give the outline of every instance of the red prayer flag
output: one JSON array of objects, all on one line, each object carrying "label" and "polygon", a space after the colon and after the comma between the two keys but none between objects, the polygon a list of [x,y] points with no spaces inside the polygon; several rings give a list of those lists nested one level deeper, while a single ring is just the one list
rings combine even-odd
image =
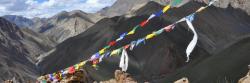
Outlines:
[{"label": "red prayer flag", "polygon": [[166,32],[171,32],[172,29],[171,28],[169,29],[165,29]]},{"label": "red prayer flag", "polygon": [[166,32],[168,32],[172,31],[172,29],[176,26],[172,25],[168,25],[170,26],[167,26],[164,28]]},{"label": "red prayer flag", "polygon": [[144,27],[148,22],[148,20],[146,20],[141,23],[140,24],[141,27]]},{"label": "red prayer flag", "polygon": [[114,46],[116,43],[116,41],[111,41],[110,43],[109,41],[109,46]]},{"label": "red prayer flag", "polygon": [[74,66],[70,66],[72,67],[69,67],[68,72],[69,74],[73,74],[75,71],[75,70]]},{"label": "red prayer flag", "polygon": [[124,46],[125,49],[127,49],[131,46],[129,45]]},{"label": "red prayer flag", "polygon": [[99,61],[98,60],[94,60],[93,63],[93,65],[98,64]]}]

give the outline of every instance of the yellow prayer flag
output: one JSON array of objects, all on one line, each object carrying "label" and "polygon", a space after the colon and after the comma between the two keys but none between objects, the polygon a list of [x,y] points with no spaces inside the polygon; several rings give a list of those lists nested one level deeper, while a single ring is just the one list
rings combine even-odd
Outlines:
[{"label": "yellow prayer flag", "polygon": [[171,5],[168,5],[163,8],[163,13],[165,13],[168,9],[169,11],[170,6]]},{"label": "yellow prayer flag", "polygon": [[118,54],[120,51],[120,49],[115,49],[117,50],[112,51],[110,55],[110,56]]},{"label": "yellow prayer flag", "polygon": [[75,67],[76,70],[79,70],[80,68],[79,64],[76,64]]},{"label": "yellow prayer flag", "polygon": [[83,61],[79,63],[79,67],[83,67],[87,62],[88,61]]},{"label": "yellow prayer flag", "polygon": [[201,7],[196,11],[197,13],[202,11],[207,8],[207,6],[205,7]]},{"label": "yellow prayer flag", "polygon": [[146,39],[150,39],[154,37],[154,36],[157,34],[153,33],[148,35],[147,34]]},{"label": "yellow prayer flag", "polygon": [[104,53],[106,49],[104,48],[100,50],[99,53],[100,55]]},{"label": "yellow prayer flag", "polygon": [[129,31],[127,35],[131,35],[135,33],[134,29],[133,31],[132,29],[130,32]]},{"label": "yellow prayer flag", "polygon": [[57,74],[54,72],[53,75],[54,76]]},{"label": "yellow prayer flag", "polygon": [[97,65],[95,64],[91,66],[95,67],[93,68],[97,68]]}]

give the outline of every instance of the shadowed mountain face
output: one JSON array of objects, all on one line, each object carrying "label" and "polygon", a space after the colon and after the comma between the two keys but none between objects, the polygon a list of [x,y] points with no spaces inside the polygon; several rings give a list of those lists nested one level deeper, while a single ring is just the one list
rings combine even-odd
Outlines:
[{"label": "shadowed mountain face", "polygon": [[21,31],[16,25],[9,22],[3,18],[0,18],[0,71],[1,69],[0,78],[0,82],[2,82],[5,80],[10,79],[14,77],[17,78],[16,81],[22,82],[30,80],[33,80],[33,82],[35,78],[38,73],[36,70],[36,66],[29,60],[28,51],[24,46],[22,42],[24,34]]},{"label": "shadowed mountain face", "polygon": [[250,62],[250,55],[249,57],[250,49],[250,37],[242,39],[228,47],[224,50],[202,61],[196,65],[189,65],[183,68],[178,70],[178,72],[176,72],[170,75],[169,76],[159,80],[155,80],[151,82],[157,83],[165,81],[173,81],[184,76],[188,77],[190,81],[190,83],[231,83],[237,83],[240,78],[244,76],[247,72],[248,71],[247,66]]},{"label": "shadowed mountain face", "polygon": [[[54,71],[71,65],[83,59],[86,59],[96,52],[113,38],[115,38],[124,31],[128,31],[134,27],[137,24],[148,16],[139,16],[137,17],[129,18],[119,17],[115,17],[110,19],[108,18],[103,19],[96,24],[85,32],[62,43],[57,46],[56,50],[49,55],[49,56],[42,59],[40,61],[38,64],[40,68],[43,68],[46,73]],[[170,34],[166,34],[162,35],[157,38],[150,41],[146,44],[147,47],[142,46],[137,48],[129,54],[135,56],[131,56],[131,63],[133,63],[129,70],[135,73],[146,73],[141,71],[145,69],[151,70],[146,67],[145,62],[151,59],[153,63],[157,59],[152,59],[161,56],[166,57],[161,60],[157,61],[159,64],[164,66],[162,70],[166,69],[166,71],[161,71],[164,73],[168,73],[174,71],[178,67],[184,64],[185,57],[184,53],[185,47],[188,43],[188,40],[180,38],[174,38],[168,37],[174,40],[170,40],[165,36],[174,34]],[[152,23],[143,29],[139,30],[138,34],[134,36],[129,37],[125,42],[121,42],[118,47],[127,43],[131,40],[142,37],[144,35],[149,33],[154,30],[156,30],[164,26],[169,23],[163,17],[152,20]],[[104,64],[108,66],[101,66],[99,70],[103,70],[102,68],[110,68],[104,70],[108,73],[103,72],[103,75],[112,74],[111,72],[117,68],[117,64],[113,64],[118,62],[119,58],[117,57],[113,59],[110,59],[115,61],[110,64]],[[152,5],[158,9],[150,11],[153,12],[163,7],[155,3],[150,3],[149,6]],[[149,50],[159,47],[160,52],[150,52]],[[190,38],[187,34],[187,30],[185,30],[186,34],[182,34],[181,36],[185,36],[186,38]],[[177,44],[176,40],[181,40],[182,45]],[[159,69],[160,65],[155,65],[154,69]],[[166,60],[167,64],[160,64],[161,62]],[[105,78],[111,76],[103,76],[99,76]],[[56,64],[46,64],[52,62]],[[147,51],[144,53],[140,51]],[[193,34],[189,34],[190,37]],[[151,42],[153,41],[159,41],[157,42]],[[170,44],[164,44],[166,43],[172,43]],[[56,68],[52,68],[53,65]],[[104,78],[98,78],[99,80]],[[60,57],[62,58],[55,58]],[[150,62],[147,63],[150,64]],[[165,55],[168,54],[170,55]]]}]

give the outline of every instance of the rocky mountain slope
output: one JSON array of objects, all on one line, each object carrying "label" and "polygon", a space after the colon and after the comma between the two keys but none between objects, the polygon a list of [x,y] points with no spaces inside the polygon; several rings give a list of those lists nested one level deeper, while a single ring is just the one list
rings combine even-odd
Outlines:
[{"label": "rocky mountain slope", "polygon": [[45,36],[49,37],[59,43],[69,38],[79,34],[83,32],[98,21],[104,17],[98,14],[90,13],[86,13],[79,10],[73,10],[75,11],[68,12],[64,11],[52,17],[48,18],[40,18],[36,17],[31,19],[20,16],[12,15],[10,15],[2,16],[9,21],[18,25],[19,27],[24,28],[28,28],[38,33],[44,34]]},{"label": "rocky mountain slope", "polygon": [[[226,8],[230,5],[229,4],[234,8],[237,8],[243,10],[248,13],[249,16],[250,14],[250,2],[247,0],[218,0],[218,3],[215,4],[216,7]],[[209,0],[204,0],[207,1]]]},{"label": "rocky mountain slope", "polygon": [[[186,23],[178,24],[173,32],[164,34],[154,39],[147,41],[145,45],[140,46],[129,52],[130,60],[128,72],[132,74],[138,81],[149,81],[155,83],[161,83],[175,80],[185,76],[191,78],[190,83],[210,83],[216,81],[220,81],[226,78],[230,78],[230,80],[234,82],[236,81],[248,71],[244,69],[250,61],[247,55],[248,53],[248,40],[250,29],[250,18],[247,13],[239,9],[236,9],[229,5],[227,8],[210,7],[203,12],[196,15],[193,24],[198,32],[199,38],[198,45],[192,54],[190,63],[185,63],[185,49],[190,40],[191,40],[192,34],[188,29]],[[117,38],[122,32],[127,31],[153,13],[161,9],[163,7],[155,2],[150,2],[135,12],[136,16],[127,18],[123,16],[119,16],[111,18],[104,18],[82,34],[73,37],[58,45],[53,52],[39,61],[38,66],[43,69],[43,73],[50,73],[57,70],[65,68],[89,57],[105,45],[112,39]],[[179,8],[174,8],[169,11],[168,14],[154,19],[144,28],[139,30],[136,35],[130,37],[126,40],[114,48],[118,47],[127,43],[132,40],[142,37],[146,34],[165,26],[193,12],[204,4],[194,2],[190,2]],[[112,72],[118,68],[119,56],[113,58],[109,58],[100,64],[100,69],[96,70],[89,65],[85,67],[95,80],[106,80],[112,77]],[[216,70],[215,74],[212,70]]]},{"label": "rocky mountain slope", "polygon": [[[135,0],[137,1],[133,0],[118,0],[110,7],[103,8],[103,9],[99,11],[100,14],[106,16],[110,17],[123,15],[127,13],[127,14],[132,12],[137,9],[145,5],[147,2],[152,1],[156,2],[162,5],[164,5],[168,4],[170,0]],[[250,12],[250,5],[249,7],[250,2],[246,0],[218,0],[217,4],[216,2],[215,5],[216,7],[225,8],[227,8],[230,3],[233,8],[238,8],[243,10],[247,12],[249,16]],[[181,4],[184,4],[190,1],[194,1],[202,3],[207,3],[211,0],[182,0],[183,3]]]},{"label": "rocky mountain slope", "polygon": [[45,24],[47,23],[47,18],[43,18],[35,17],[30,20],[32,20],[34,24],[31,26],[30,25],[30,29],[36,32],[39,32],[40,28]]},{"label": "rocky mountain slope", "polygon": [[148,1],[151,1],[149,0],[118,0],[110,7],[108,7],[104,8],[98,12],[101,14],[101,15],[111,17],[116,16],[120,16],[125,14],[128,13],[134,9],[132,8],[136,8],[144,6]]},{"label": "rocky mountain slope", "polygon": [[39,33],[37,33],[27,28],[20,28],[16,25],[15,24],[10,22],[4,18],[0,18],[0,58],[1,62],[0,67],[0,71],[4,71],[4,72],[0,74],[0,82],[1,82],[8,79],[15,78],[16,81],[25,82],[29,81],[30,80],[34,81],[39,73],[39,68],[38,70],[35,64],[37,62],[37,58],[42,54],[47,52],[53,49],[57,43],[48,37],[45,36]]},{"label": "rocky mountain slope", "polygon": [[20,41],[22,40],[24,35],[21,31],[16,25],[9,22],[3,18],[0,18],[0,71],[1,69],[0,78],[0,82],[3,82],[4,80],[11,79],[14,77],[15,77],[16,81],[21,82],[32,80],[34,81],[35,78],[38,74],[36,67],[30,60],[28,57],[29,51],[25,48],[23,43]]},{"label": "rocky mountain slope", "polygon": [[25,29],[21,29],[21,30],[23,34],[23,39],[19,41],[23,42],[21,43],[24,44],[24,48],[26,48],[27,49],[29,53],[28,54],[31,59],[35,62],[36,62],[38,57],[42,54],[47,52],[53,49],[57,44],[57,42],[52,40],[51,38],[39,33],[35,32],[34,31],[30,29],[24,28]]},{"label": "rocky mountain slope", "polygon": [[100,15],[96,14],[86,13],[79,10],[75,10],[75,11],[68,12],[64,11],[52,17],[47,19],[47,22],[42,25],[37,31],[48,36],[53,38],[53,39],[59,43],[71,37],[79,34],[83,32],[91,26],[93,25],[102,18]]}]

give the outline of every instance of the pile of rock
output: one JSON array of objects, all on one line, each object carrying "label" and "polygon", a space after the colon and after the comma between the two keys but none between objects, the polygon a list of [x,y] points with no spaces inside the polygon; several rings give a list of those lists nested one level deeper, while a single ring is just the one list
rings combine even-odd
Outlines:
[{"label": "pile of rock", "polygon": [[102,81],[99,83],[137,83],[129,74],[124,72],[120,70],[116,70],[115,73],[115,78],[113,79],[111,79],[107,81]]},{"label": "pile of rock", "polygon": [[[90,83],[93,81],[91,80],[90,80],[86,71],[82,69],[81,69],[79,70],[78,70],[71,74],[69,73],[65,74],[65,76],[56,76],[52,77],[57,79],[56,80],[54,79],[55,80],[50,79],[50,77],[48,75],[40,77],[39,79],[38,77],[38,83]],[[61,78],[62,77],[64,78]]]},{"label": "pile of rock", "polygon": [[14,83],[13,80],[7,80],[5,81],[3,82],[5,83]]},{"label": "pile of rock", "polygon": [[188,78],[184,77],[183,78],[176,81],[173,83],[189,83],[189,82]]},{"label": "pile of rock", "polygon": [[[127,73],[123,72],[120,70],[116,70],[115,73],[115,78],[113,79],[111,79],[107,81],[102,81],[99,83],[137,83],[137,81],[136,81]],[[189,82],[188,78],[184,77],[174,82],[175,83],[189,83]],[[146,82],[144,83],[148,83],[150,82]],[[93,82],[96,83],[98,82]]]}]

